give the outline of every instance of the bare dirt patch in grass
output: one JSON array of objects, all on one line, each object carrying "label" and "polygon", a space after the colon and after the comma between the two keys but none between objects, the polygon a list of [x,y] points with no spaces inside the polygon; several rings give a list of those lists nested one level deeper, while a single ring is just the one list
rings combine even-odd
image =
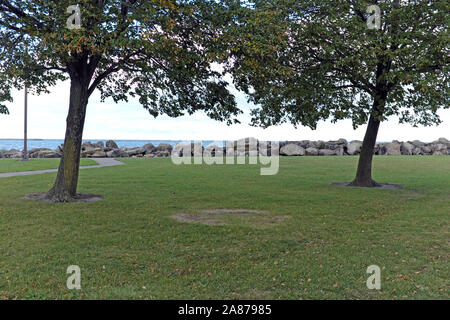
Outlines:
[{"label": "bare dirt patch in grass", "polygon": [[331,183],[332,186],[341,187],[360,188],[374,189],[393,190],[399,190],[403,189],[403,186],[402,185],[394,184],[388,184],[380,183],[379,186],[371,187],[362,187],[354,186],[350,185],[350,182],[346,182],[342,183]]},{"label": "bare dirt patch in grass", "polygon": [[[104,197],[100,195],[88,194],[77,194],[76,197],[70,202],[77,202],[84,203],[95,202],[100,201],[104,199]],[[29,194],[25,196],[26,199],[30,199],[39,201],[47,203],[52,203],[52,201],[47,198],[47,194],[45,193],[32,193],[34,194]]]},{"label": "bare dirt patch in grass", "polygon": [[273,215],[269,213],[255,210],[239,209],[215,209],[211,210],[204,210],[194,214],[181,213],[172,215],[171,218],[176,220],[176,221],[188,223],[197,223],[212,226],[237,225],[254,227],[259,229],[276,226],[281,224],[289,217],[285,216]]}]

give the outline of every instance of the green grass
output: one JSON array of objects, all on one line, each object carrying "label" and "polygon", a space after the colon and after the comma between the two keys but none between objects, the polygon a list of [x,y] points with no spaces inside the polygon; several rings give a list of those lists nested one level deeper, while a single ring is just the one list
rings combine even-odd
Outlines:
[{"label": "green grass", "polygon": [[[52,169],[58,168],[61,159],[31,159],[28,161],[23,161],[20,159],[0,159],[0,173],[12,172],[29,171]],[[86,159],[82,158],[81,161],[81,166],[97,165],[98,163],[91,159]]]},{"label": "green grass", "polygon": [[[379,182],[403,184],[404,190],[381,190],[332,187],[329,183],[350,181],[354,174],[358,157],[314,157],[282,158],[279,174],[274,176],[259,176],[259,165],[174,166],[169,159],[123,159],[125,166],[80,171],[79,192],[105,195],[105,200],[96,203],[48,204],[23,199],[25,193],[46,192],[52,185],[55,174],[0,179],[0,298],[49,299],[340,299],[449,299],[449,264],[450,156],[381,156],[374,159],[374,178]],[[169,216],[179,213],[198,214],[202,209],[234,208],[263,210],[264,216],[221,217],[226,224],[214,226],[176,221]],[[81,269],[82,291],[70,291],[66,287],[68,265],[78,265]],[[381,267],[382,287],[380,291],[368,290],[366,268],[373,264]]]}]

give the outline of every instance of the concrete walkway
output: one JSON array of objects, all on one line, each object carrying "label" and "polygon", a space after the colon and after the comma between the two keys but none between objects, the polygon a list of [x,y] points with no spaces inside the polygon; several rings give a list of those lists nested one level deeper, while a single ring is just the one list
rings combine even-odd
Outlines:
[{"label": "concrete walkway", "polygon": [[[99,164],[98,165],[86,166],[81,166],[80,169],[87,169],[96,168],[109,167],[121,165],[124,165],[124,163],[111,158],[93,158],[91,159],[95,161]],[[0,178],[5,178],[10,177],[21,176],[32,175],[48,173],[53,173],[58,171],[58,169],[49,169],[45,170],[26,171],[22,172],[16,172],[0,173]]]}]

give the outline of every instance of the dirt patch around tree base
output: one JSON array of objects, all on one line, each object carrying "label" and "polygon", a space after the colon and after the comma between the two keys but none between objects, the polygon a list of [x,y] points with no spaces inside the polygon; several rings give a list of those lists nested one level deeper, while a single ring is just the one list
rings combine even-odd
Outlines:
[{"label": "dirt patch around tree base", "polygon": [[182,213],[171,215],[171,218],[177,221],[187,223],[196,223],[211,226],[217,226],[234,225],[247,226],[259,229],[262,229],[279,225],[289,217],[285,216],[273,215],[262,211],[242,209],[214,209],[212,210],[203,210],[198,213],[192,214]]},{"label": "dirt patch around tree base", "polygon": [[363,187],[355,186],[351,185],[351,182],[346,182],[342,183],[331,183],[332,186],[343,187],[363,188],[372,189],[394,190],[399,190],[403,189],[403,186],[402,185],[394,184],[387,184],[379,183],[379,186],[371,187]]},{"label": "dirt patch around tree base", "polygon": [[[100,195],[88,194],[78,194],[69,202],[82,203],[88,203],[100,201],[104,199],[104,197]],[[34,194],[29,194],[25,196],[26,199],[30,199],[39,201],[47,203],[52,203],[54,202],[47,198],[47,193],[32,193]]]}]

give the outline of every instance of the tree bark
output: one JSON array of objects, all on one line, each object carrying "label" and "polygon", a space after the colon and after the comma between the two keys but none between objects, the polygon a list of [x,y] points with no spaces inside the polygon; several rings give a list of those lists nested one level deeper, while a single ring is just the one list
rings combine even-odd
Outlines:
[{"label": "tree bark", "polygon": [[367,187],[375,187],[380,185],[372,179],[372,165],[374,150],[379,129],[380,121],[378,117],[382,116],[386,94],[382,94],[382,95],[374,99],[374,102],[371,114],[366,131],[359,159],[357,171],[355,179],[349,184],[350,186]]},{"label": "tree bark", "polygon": [[86,109],[89,96],[88,92],[89,82],[81,77],[71,77],[69,112],[66,122],[67,123],[65,137],[63,152],[58,171],[56,180],[53,187],[47,194],[47,198],[55,202],[69,202],[75,198],[77,189],[80,158],[83,130],[85,121]]}]

